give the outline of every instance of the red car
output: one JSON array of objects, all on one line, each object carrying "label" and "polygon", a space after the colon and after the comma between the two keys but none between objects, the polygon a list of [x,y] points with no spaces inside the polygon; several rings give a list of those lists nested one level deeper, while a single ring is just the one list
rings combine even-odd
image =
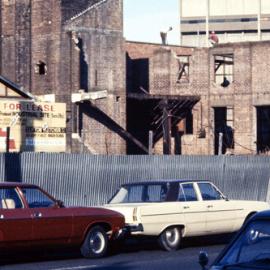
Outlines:
[{"label": "red car", "polygon": [[17,183],[8,183],[0,183],[0,249],[8,250],[16,248],[59,247],[69,246],[80,247],[81,253],[84,257],[91,258],[97,258],[105,255],[108,247],[108,241],[116,238],[120,235],[125,224],[124,217],[120,214],[111,210],[89,207],[64,207],[63,203],[55,199],[36,185]]}]

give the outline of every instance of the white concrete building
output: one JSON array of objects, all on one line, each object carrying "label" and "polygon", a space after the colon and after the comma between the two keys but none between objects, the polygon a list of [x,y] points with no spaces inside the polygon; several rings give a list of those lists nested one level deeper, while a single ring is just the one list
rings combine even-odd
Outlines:
[{"label": "white concrete building", "polygon": [[215,31],[218,37],[220,43],[248,41],[270,40],[270,0],[179,0],[180,2],[181,45],[186,46],[207,47],[211,46],[209,39],[210,32]]}]

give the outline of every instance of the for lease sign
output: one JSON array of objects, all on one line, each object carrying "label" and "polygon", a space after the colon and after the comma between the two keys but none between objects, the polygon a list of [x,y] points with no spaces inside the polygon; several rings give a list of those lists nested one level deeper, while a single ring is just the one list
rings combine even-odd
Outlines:
[{"label": "for lease sign", "polygon": [[[65,152],[66,144],[66,105],[63,103],[49,103],[26,101],[0,100],[0,152],[6,151],[6,144],[9,140],[9,145],[10,151],[16,152],[23,151],[48,152]],[[7,127],[10,127],[10,136],[8,141],[7,138]]]}]

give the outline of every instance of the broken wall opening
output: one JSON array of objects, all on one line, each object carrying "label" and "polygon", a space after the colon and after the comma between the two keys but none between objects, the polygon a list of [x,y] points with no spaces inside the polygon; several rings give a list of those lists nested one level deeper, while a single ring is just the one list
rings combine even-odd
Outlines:
[{"label": "broken wall opening", "polygon": [[233,108],[221,107],[215,107],[214,110],[214,149],[215,155],[222,154],[226,154],[233,150],[234,148],[234,140],[233,121],[234,123],[233,114]]},{"label": "broken wall opening", "polygon": [[232,54],[219,54],[221,55],[216,55],[214,56],[215,66],[215,82],[219,85],[223,87],[228,87],[233,81],[234,61],[234,55]]},{"label": "broken wall opening", "polygon": [[[150,141],[149,136],[150,138],[149,132],[153,131],[153,146],[163,138],[163,154],[182,154],[182,148],[181,137],[186,134],[193,134],[193,120],[192,109],[195,104],[199,101],[199,97],[189,97],[169,96],[129,94],[127,110],[127,123],[128,132],[141,141],[144,145],[149,147]],[[132,145],[128,145],[127,148],[128,154],[143,154],[140,149],[137,148]],[[174,140],[175,144],[172,144],[172,140]]]},{"label": "broken wall opening", "polygon": [[177,81],[176,81],[178,84],[183,83],[189,83],[189,72],[190,60],[190,56],[182,55],[177,55],[176,58],[178,62],[178,66]]},{"label": "broken wall opening", "polygon": [[126,80],[127,88],[129,92],[138,93],[146,92],[149,93],[149,58],[132,59],[127,55],[127,63]]},{"label": "broken wall opening", "polygon": [[270,153],[270,106],[261,106],[256,108],[257,110],[257,152],[260,153]]}]

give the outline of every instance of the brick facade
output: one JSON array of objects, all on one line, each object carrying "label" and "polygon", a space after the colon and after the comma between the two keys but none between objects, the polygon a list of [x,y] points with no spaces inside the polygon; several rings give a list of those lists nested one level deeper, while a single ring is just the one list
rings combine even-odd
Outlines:
[{"label": "brick facade", "polygon": [[[268,62],[270,46],[270,42],[266,41],[264,42],[250,42],[218,45],[209,49],[205,48],[190,48],[165,46],[127,42],[126,46],[130,61],[140,59],[140,53],[143,60],[147,56],[149,63],[149,94],[189,96],[187,95],[200,95],[200,101],[194,106],[192,111],[193,117],[193,134],[184,134],[181,138],[181,142],[182,154],[209,155],[216,153],[215,140],[218,130],[215,124],[215,114],[221,108],[225,108],[227,113],[227,117],[233,131],[234,145],[226,148],[225,153],[236,154],[257,154],[258,132],[258,122],[257,107],[270,106],[270,97],[269,78],[270,67]],[[216,82],[215,65],[215,56],[232,55],[233,59],[232,69],[233,79],[227,87],[222,86]],[[177,77],[179,69],[179,64],[176,56],[182,56],[189,55],[189,82],[177,82]],[[155,144],[155,153],[162,153],[161,147],[162,141]],[[269,136],[265,134],[262,136]]]},{"label": "brick facade", "polygon": [[72,133],[85,134],[80,139],[95,152],[101,154],[111,153],[118,154],[125,154],[125,143],[122,138],[113,131],[110,125],[105,126],[85,114],[81,108],[80,104],[75,105],[71,103],[71,94],[83,89],[88,92],[102,90],[108,90],[108,98],[92,102],[120,126],[125,128],[125,66],[122,9],[122,0],[67,0],[63,1],[55,0],[15,0],[11,1],[1,0],[1,36],[0,53],[1,57],[0,70],[1,74],[36,95],[55,94],[57,102],[65,102],[67,106],[67,148],[70,153],[76,151],[78,142],[72,139]]},{"label": "brick facade", "polygon": [[[113,154],[138,153],[122,138],[131,136],[125,133],[126,129],[147,148],[148,140],[149,122],[154,125],[161,110],[155,115],[156,106],[162,98],[175,100],[179,99],[178,105],[184,106],[194,97],[199,97],[201,101],[192,103],[192,119],[188,119],[188,108],[183,115],[169,115],[175,119],[179,119],[179,123],[174,123],[172,135],[172,154],[205,155],[217,153],[217,146],[219,133],[226,135],[223,152],[235,154],[255,154],[260,150],[267,152],[270,145],[267,141],[270,131],[262,119],[269,117],[270,112],[269,65],[270,42],[249,42],[217,45],[211,48],[197,48],[160,45],[125,41],[123,37],[123,0],[31,0],[0,0],[1,10],[0,31],[1,36],[0,49],[0,73],[35,95],[54,94],[57,102],[65,102],[67,106],[67,152],[89,151],[96,154]],[[81,91],[92,92],[107,90],[108,97],[75,104],[71,102],[71,94]],[[163,140],[159,136],[153,149],[156,154],[162,154]],[[216,77],[223,79],[225,73],[229,75],[230,83],[223,87]],[[233,145],[229,141],[229,132],[233,132]],[[145,97],[140,101],[140,95]],[[174,135],[180,133],[180,138]]]}]

